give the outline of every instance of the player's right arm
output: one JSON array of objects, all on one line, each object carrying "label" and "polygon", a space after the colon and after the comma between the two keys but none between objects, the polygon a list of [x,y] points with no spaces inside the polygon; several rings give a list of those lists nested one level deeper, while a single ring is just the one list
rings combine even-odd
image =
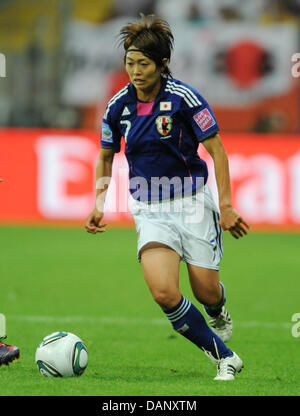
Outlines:
[{"label": "player's right arm", "polygon": [[101,224],[102,219],[104,214],[104,204],[107,191],[111,178],[112,172],[112,167],[114,155],[115,152],[113,148],[101,148],[99,156],[96,165],[95,175],[96,189],[95,206],[91,213],[87,217],[85,225],[87,232],[94,234],[98,232],[104,232],[106,224],[105,223]]},{"label": "player's right arm", "polygon": [[122,135],[119,129],[120,111],[122,111],[123,106],[118,93],[108,102],[102,123],[101,134],[101,148],[95,171],[96,181],[96,190],[95,207],[86,219],[85,227],[88,232],[94,234],[98,232],[104,232],[107,224],[101,223],[104,213],[104,205],[108,187],[111,179],[114,154],[120,152]]}]

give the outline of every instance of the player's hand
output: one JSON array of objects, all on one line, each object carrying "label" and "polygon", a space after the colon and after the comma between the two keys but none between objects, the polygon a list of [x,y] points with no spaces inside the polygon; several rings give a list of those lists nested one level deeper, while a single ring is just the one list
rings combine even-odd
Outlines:
[{"label": "player's hand", "polygon": [[221,209],[220,224],[220,225],[224,231],[229,231],[233,237],[237,239],[247,234],[250,228],[249,224],[245,221],[237,211],[231,207],[226,207],[228,208]]},{"label": "player's hand", "polygon": [[2,182],[4,180],[0,178],[0,182]]},{"label": "player's hand", "polygon": [[95,234],[98,232],[102,233],[106,231],[105,229],[106,223],[101,224],[102,219],[104,214],[103,213],[103,212],[98,211],[96,207],[88,216],[86,220],[85,227],[86,231],[90,233]]}]

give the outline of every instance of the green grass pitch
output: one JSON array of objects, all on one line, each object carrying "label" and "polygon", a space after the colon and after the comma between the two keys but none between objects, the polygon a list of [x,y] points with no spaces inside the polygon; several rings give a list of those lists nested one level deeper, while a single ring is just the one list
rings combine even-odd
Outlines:
[{"label": "green grass pitch", "polygon": [[[0,265],[1,286],[0,297],[0,311],[6,315],[8,343],[20,346],[21,358],[8,366],[1,366],[1,396],[240,396],[298,396],[300,367],[299,353],[300,339],[292,336],[292,315],[300,312],[299,246],[300,238],[299,234],[251,233],[240,241],[224,234],[224,255],[221,265],[221,280],[226,284],[227,306],[234,321],[234,332],[228,346],[239,354],[246,365],[234,382],[215,382],[216,369],[203,352],[174,331],[158,306],[154,303],[143,279],[136,255],[136,234],[134,229],[108,229],[104,235],[89,235],[83,228],[17,227],[1,226],[0,231],[1,260]],[[45,378],[38,372],[34,358],[36,349],[43,336],[55,331],[70,331],[81,337],[87,345],[90,363],[82,377],[62,379]],[[183,294],[196,304],[189,286],[185,264],[181,263],[181,289]]]}]

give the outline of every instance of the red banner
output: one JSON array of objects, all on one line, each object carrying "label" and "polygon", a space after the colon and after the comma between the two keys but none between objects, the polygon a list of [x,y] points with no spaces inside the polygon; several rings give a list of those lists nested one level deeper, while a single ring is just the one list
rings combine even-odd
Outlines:
[{"label": "red banner", "polygon": [[[72,130],[7,129],[0,129],[0,177],[4,180],[0,185],[0,222],[5,223],[11,222],[34,223],[83,223],[94,204],[94,170],[99,151],[99,138],[96,132]],[[254,228],[265,227],[277,229],[300,229],[300,135],[275,135],[229,134],[222,134],[223,142],[229,158],[234,206]],[[127,164],[123,151],[114,158],[113,177],[106,203],[106,218],[110,224],[131,224],[132,220],[128,207],[128,178]],[[208,163],[210,174],[209,183],[216,197],[212,160],[200,144],[199,153]]]}]

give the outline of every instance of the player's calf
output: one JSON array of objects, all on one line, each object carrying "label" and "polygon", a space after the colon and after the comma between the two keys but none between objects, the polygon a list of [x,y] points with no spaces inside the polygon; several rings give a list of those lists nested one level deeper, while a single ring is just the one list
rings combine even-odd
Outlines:
[{"label": "player's calf", "polygon": [[216,305],[210,306],[204,305],[204,308],[207,314],[210,318],[209,323],[213,331],[221,338],[223,342],[228,342],[232,335],[233,325],[231,317],[224,305],[226,301],[225,292],[225,287],[220,281],[219,283],[222,289],[222,296],[220,301]]}]

